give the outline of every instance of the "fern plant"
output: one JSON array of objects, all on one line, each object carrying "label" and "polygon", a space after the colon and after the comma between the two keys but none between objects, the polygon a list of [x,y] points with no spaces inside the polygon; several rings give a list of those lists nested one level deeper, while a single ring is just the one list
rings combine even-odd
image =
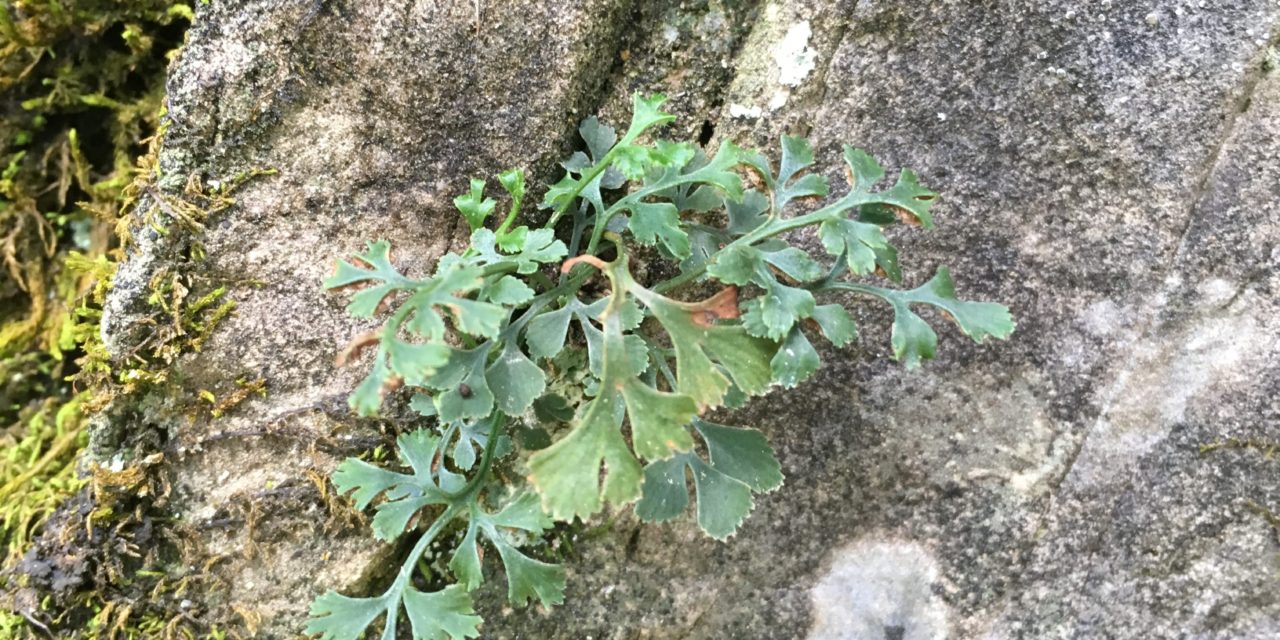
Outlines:
[{"label": "fern plant", "polygon": [[[381,638],[391,640],[406,618],[414,639],[474,638],[479,624],[469,593],[484,580],[482,544],[496,550],[513,604],[563,602],[565,570],[522,552],[556,521],[591,518],[607,506],[633,504],[642,521],[666,521],[689,509],[691,476],[698,526],[716,540],[731,537],[754,506],[754,494],[775,490],[784,478],[764,435],[754,429],[712,423],[704,417],[718,407],[734,407],[777,386],[794,388],[818,370],[817,335],[840,347],[856,339],[857,327],[844,306],[849,294],[881,300],[893,309],[893,356],[910,368],[935,355],[937,335],[912,307],[937,306],[974,341],[1007,337],[1015,326],[1005,306],[958,300],[946,268],[920,287],[903,290],[867,283],[867,277],[901,281],[897,252],[883,230],[899,222],[931,228],[935,196],[905,170],[889,188],[876,190],[886,173],[870,155],[846,146],[848,193],[816,207],[829,191],[805,139],[784,136],[776,169],[764,156],[726,143],[710,158],[688,143],[640,141],[642,134],[674,118],[660,110],[664,97],[635,97],[631,124],[621,137],[592,116],[578,128],[587,148],[562,163],[567,174],[545,194],[546,224],[515,227],[526,192],[524,174],[513,170],[497,176],[511,203],[496,230],[486,226],[499,204],[485,195],[486,182],[477,180],[454,202],[472,230],[469,249],[440,258],[431,277],[414,278],[394,268],[386,242],[374,242],[353,262],[339,261],[327,288],[359,287],[346,309],[358,319],[388,313],[381,329],[353,340],[346,356],[374,348],[372,370],[349,398],[359,415],[375,415],[387,392],[405,385],[415,390],[409,405],[432,424],[399,437],[400,472],[352,458],[341,464],[332,480],[361,510],[375,504],[371,529],[380,540],[419,536],[387,590],[376,597],[349,597],[328,591],[313,603],[307,632],[329,640],[355,640],[381,621]],[[458,539],[446,567],[422,562],[430,545]],[[827,259],[787,241],[813,227]],[[448,587],[428,592],[413,578],[421,576]]]}]

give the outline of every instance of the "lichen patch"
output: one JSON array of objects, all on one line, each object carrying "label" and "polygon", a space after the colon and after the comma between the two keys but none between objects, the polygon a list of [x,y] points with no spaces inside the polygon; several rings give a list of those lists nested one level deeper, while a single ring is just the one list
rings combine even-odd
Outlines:
[{"label": "lichen patch", "polygon": [[865,539],[835,553],[829,569],[810,590],[813,621],[807,640],[833,640],[858,639],[934,640],[948,637],[947,607],[937,594],[940,574],[936,561],[928,550],[915,542]]}]

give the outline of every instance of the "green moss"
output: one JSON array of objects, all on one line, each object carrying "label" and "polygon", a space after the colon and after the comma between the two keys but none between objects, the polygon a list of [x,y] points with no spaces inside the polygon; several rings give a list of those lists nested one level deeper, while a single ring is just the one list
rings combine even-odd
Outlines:
[{"label": "green moss", "polygon": [[25,429],[20,439],[5,443],[3,456],[0,460],[0,541],[3,545],[6,566],[16,560],[30,543],[32,533],[54,509],[71,493],[83,486],[84,482],[76,477],[72,454],[84,446],[87,439],[84,429],[84,421],[80,410],[85,394],[79,394],[61,404],[59,398],[48,398],[33,408],[29,408],[30,416],[22,423]]},{"label": "green moss", "polygon": [[[49,522],[61,504],[87,496],[89,480],[77,477],[76,461],[87,440],[87,415],[102,405],[111,370],[98,335],[101,307],[121,253],[120,212],[137,201],[138,189],[154,168],[154,151],[161,126],[165,71],[193,15],[189,6],[166,0],[24,0],[0,6],[0,215],[0,315],[0,435],[0,571],[12,571],[34,540],[56,525]],[[156,627],[156,611],[145,607],[121,617],[128,605],[101,590],[70,596],[44,595],[34,612],[27,603],[0,617],[0,638],[39,635],[23,612],[49,624],[83,628],[84,637],[157,637],[146,629],[165,631],[168,619]],[[125,532],[135,514],[123,514],[118,525]],[[10,578],[9,588],[29,587],[22,578]],[[60,522],[63,533],[75,528]]]},{"label": "green moss", "polygon": [[1280,442],[1272,440],[1251,438],[1247,439],[1235,438],[1200,445],[1200,454],[1207,454],[1223,450],[1252,450],[1261,454],[1268,460],[1274,459],[1277,452],[1280,452]]},{"label": "green moss", "polygon": [[6,96],[0,103],[0,159],[6,167],[0,180],[0,263],[9,275],[0,292],[0,376],[24,381],[20,388],[7,387],[0,408],[0,427],[14,424],[29,402],[70,395],[64,378],[75,371],[76,323],[86,315],[77,309],[86,296],[100,303],[117,245],[113,232],[117,212],[127,199],[126,188],[144,168],[133,159],[145,151],[160,122],[164,71],[191,13],[170,1],[32,0],[6,4],[0,11],[0,87]]},{"label": "green moss", "polygon": [[[169,365],[184,353],[201,351],[206,339],[235,308],[237,303],[228,299],[226,285],[204,291],[187,274],[185,267],[204,258],[200,237],[206,220],[235,204],[234,192],[250,179],[277,173],[274,169],[255,168],[218,182],[217,188],[209,188],[193,176],[180,194],[164,194],[154,187],[155,171],[142,174],[126,190],[126,216],[119,225],[120,237],[126,243],[131,235],[129,225],[145,225],[166,234],[173,225],[181,226],[188,249],[186,263],[165,265],[156,271],[149,282],[146,302],[152,310],[146,349],[138,349],[113,366],[97,334],[97,323],[100,317],[92,306],[80,310],[86,319],[80,329],[84,333],[86,358],[81,362],[82,377],[88,384],[104,391],[101,403],[111,398],[163,388],[168,396],[191,395],[189,405],[200,405],[200,394],[179,388],[170,379]],[[154,155],[143,158],[140,164],[153,163]]]},{"label": "green moss", "polygon": [[[109,406],[137,405],[153,394],[173,396],[177,387],[168,368],[181,353],[200,350],[206,338],[235,307],[223,286],[194,284],[180,263],[159,271],[149,285],[156,331],[143,350],[113,361],[98,331],[110,282],[139,225],[167,234],[180,233],[190,261],[204,258],[199,237],[208,218],[235,204],[231,194],[247,180],[275,171],[256,168],[207,185],[197,177],[167,176],[162,189],[157,157],[163,130],[164,73],[194,15],[190,6],[168,0],[25,0],[0,7],[0,174],[0,266],[9,276],[0,280],[0,378],[7,381],[0,394],[0,544],[4,545],[0,607],[20,614],[0,617],[0,638],[37,636],[36,625],[48,625],[61,637],[103,638],[206,637],[228,627],[252,630],[258,623],[248,618],[220,621],[179,607],[182,600],[219,588],[209,565],[196,572],[182,562],[183,536],[152,503],[168,489],[155,472],[158,454],[152,446],[123,462],[84,460],[85,479],[76,474],[88,437],[87,417]],[[191,391],[190,410],[219,416],[252,395],[265,393],[263,382],[246,378],[208,404]],[[63,586],[30,577],[21,563],[40,563],[62,577]],[[39,595],[38,604],[13,600],[22,589]],[[60,566],[61,557],[88,557],[87,565]],[[123,548],[148,548],[142,558],[119,554]]]}]

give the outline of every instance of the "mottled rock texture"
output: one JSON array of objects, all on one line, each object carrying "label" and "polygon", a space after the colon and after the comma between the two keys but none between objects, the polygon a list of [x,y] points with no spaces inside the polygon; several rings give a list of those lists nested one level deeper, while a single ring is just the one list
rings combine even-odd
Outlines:
[{"label": "mottled rock texture", "polygon": [[[237,377],[263,377],[270,392],[220,419],[116,408],[101,433],[121,432],[140,419],[167,432],[176,510],[200,531],[209,554],[227,553],[225,602],[262,615],[261,637],[287,637],[298,629],[311,596],[381,570],[364,530],[321,527],[323,515],[268,508],[256,516],[257,531],[276,532],[243,554],[254,528],[207,527],[234,502],[333,468],[336,456],[311,445],[367,429],[347,415],[343,401],[357,374],[332,367],[332,355],[357,329],[317,285],[333,260],[374,237],[391,239],[403,267],[420,270],[465,239],[449,203],[470,176],[523,165],[540,181],[554,180],[553,161],[572,147],[574,123],[591,112],[620,121],[631,91],[665,91],[681,118],[668,134],[772,147],[781,132],[810,134],[832,176],[841,142],[863,147],[892,167],[909,166],[943,196],[937,231],[898,236],[910,282],[922,282],[941,263],[952,267],[962,294],[1009,303],[1020,323],[1012,342],[974,346],[946,330],[939,360],[911,374],[888,362],[884,314],[868,307],[860,347],[826,354],[824,370],[797,391],[769,396],[728,418],[767,432],[789,477],[728,545],[707,539],[690,522],[641,527],[629,513],[619,514],[606,534],[578,544],[563,608],[510,611],[492,590],[482,601],[486,638],[1260,638],[1280,636],[1279,548],[1267,508],[1280,509],[1280,468],[1262,449],[1280,437],[1277,263],[1280,258],[1280,78],[1274,67],[1280,7],[1274,0],[1168,1],[878,1],[482,3],[417,2],[213,2],[201,13],[170,79],[170,127],[161,157],[167,176],[225,177],[254,166],[276,166],[280,175],[251,181],[201,238],[209,258],[184,270],[229,287],[238,312],[173,368],[186,389],[233,389]],[[136,321],[152,275],[183,260],[182,238],[144,235],[117,280],[104,330],[117,354],[146,337]],[[1201,453],[1201,446],[1230,439],[1236,444]]]}]

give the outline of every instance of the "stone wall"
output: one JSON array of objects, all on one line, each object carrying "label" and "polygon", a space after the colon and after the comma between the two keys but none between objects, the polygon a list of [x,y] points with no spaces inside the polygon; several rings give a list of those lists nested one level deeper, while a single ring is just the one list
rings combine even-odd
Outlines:
[{"label": "stone wall", "polygon": [[[1007,302],[1020,323],[1011,342],[975,346],[944,330],[939,360],[910,373],[889,362],[886,318],[873,308],[857,314],[864,333],[858,346],[824,355],[825,369],[796,392],[764,397],[733,417],[767,432],[783,464],[788,484],[761,499],[744,528],[727,544],[704,538],[690,522],[641,527],[630,513],[618,514],[607,534],[579,545],[563,608],[509,611],[495,590],[482,599],[485,638],[1077,638],[1271,637],[1280,633],[1276,531],[1263,512],[1280,506],[1280,468],[1260,450],[1228,447],[1202,454],[1201,446],[1229,439],[1280,440],[1277,273],[1280,203],[1280,75],[1274,72],[1280,8],[1273,0],[817,1],[348,2],[240,0],[202,5],[187,46],[171,71],[169,128],[161,158],[167,176],[225,177],[257,165],[281,170],[242,188],[236,207],[207,222],[202,263],[185,263],[184,238],[143,234],[117,279],[103,331],[118,355],[146,338],[139,321],[151,276],[178,263],[194,277],[228,285],[238,311],[173,369],[187,389],[233,390],[237,378],[262,377],[270,391],[216,420],[151,406],[112,411],[101,432],[129,431],[140,421],[165,430],[175,509],[196,531],[230,586],[224,602],[264,616],[263,637],[289,637],[320,590],[357,584],[387,560],[361,529],[321,527],[324,515],[269,502],[271,488],[333,469],[347,440],[376,426],[351,419],[343,401],[360,372],[334,368],[332,356],[357,329],[318,284],[333,262],[374,238],[389,238],[404,268],[421,270],[466,239],[450,201],[470,177],[522,165],[544,184],[556,178],[554,162],[573,148],[576,121],[592,113],[621,122],[632,91],[667,93],[680,119],[667,134],[775,148],[780,133],[808,134],[833,176],[841,142],[865,148],[892,168],[911,167],[942,196],[937,231],[897,236],[911,283],[948,264],[965,296]],[[212,526],[232,503],[265,499],[253,555],[242,553],[254,528]]]}]

